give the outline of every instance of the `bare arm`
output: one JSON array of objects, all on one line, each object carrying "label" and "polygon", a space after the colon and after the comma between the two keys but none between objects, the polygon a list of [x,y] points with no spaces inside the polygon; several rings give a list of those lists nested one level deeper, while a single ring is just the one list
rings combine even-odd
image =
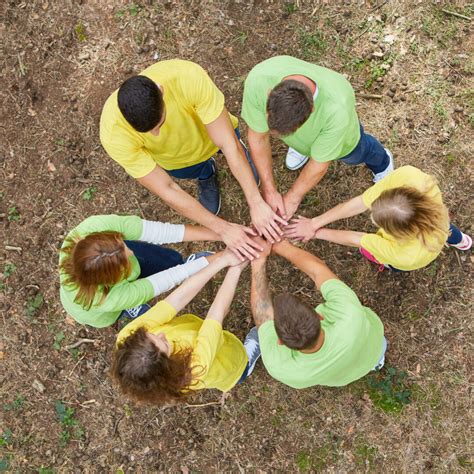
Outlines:
[{"label": "bare arm", "polygon": [[261,133],[248,128],[248,142],[251,155],[260,177],[263,196],[265,200],[271,208],[285,219],[287,219],[283,199],[276,187],[274,180],[272,155],[269,132]]},{"label": "bare arm", "polygon": [[294,246],[287,241],[282,241],[282,242],[273,246],[273,251],[291,262],[299,269],[305,273],[315,282],[316,286],[319,290],[324,282],[330,279],[336,279],[338,278],[322,260],[309,252]]},{"label": "bare arm", "polygon": [[229,311],[241,273],[243,266],[239,265],[228,269],[226,276],[207,314],[206,319],[214,319],[222,324]]},{"label": "bare arm", "polygon": [[285,236],[289,238],[306,241],[315,237],[316,231],[330,223],[334,222],[341,219],[351,217],[360,214],[368,209],[364,203],[361,195],[358,196],[338,205],[324,213],[311,219],[308,219],[300,216],[291,223],[285,230]]},{"label": "bare arm", "polygon": [[315,237],[318,239],[324,240],[336,243],[343,245],[355,247],[361,247],[361,238],[367,234],[363,232],[359,232],[348,230],[336,230],[332,229],[322,228],[315,233]]},{"label": "bare arm", "polygon": [[208,133],[213,142],[221,149],[225,156],[233,174],[239,183],[245,195],[250,211],[253,223],[260,235],[264,234],[266,238],[273,240],[280,240],[281,231],[279,225],[285,225],[288,223],[277,215],[261,196],[249,164],[245,156],[245,152],[234,131],[228,112],[225,108],[219,117],[210,124],[205,125]]},{"label": "bare arm", "polygon": [[256,326],[259,327],[266,322],[274,319],[273,305],[270,291],[268,287],[268,282],[266,272],[266,257],[261,257],[251,263],[252,272],[251,289],[251,308]]},{"label": "bare arm", "polygon": [[178,312],[186,306],[201,290],[210,279],[221,270],[226,267],[233,264],[239,263],[236,256],[227,250],[218,254],[213,258],[208,260],[209,264],[197,273],[187,279],[169,295],[164,300],[174,307]]},{"label": "bare arm", "polygon": [[304,197],[310,190],[316,186],[327,172],[330,162],[320,163],[311,158],[297,178],[290,189],[284,197],[287,218],[291,218],[295,213]]},{"label": "bare arm", "polygon": [[221,241],[221,236],[217,233],[205,227],[186,224],[184,233],[183,242],[204,241]]},{"label": "bare arm", "polygon": [[199,223],[204,226],[215,231],[231,250],[243,259],[257,257],[259,246],[252,240],[251,236],[255,234],[253,230],[247,227],[237,224],[230,223],[216,216],[203,207],[199,202],[187,193],[176,183],[172,180],[164,170],[157,166],[147,175],[138,179],[140,183],[153,193],[160,197],[163,201],[180,214]]}]

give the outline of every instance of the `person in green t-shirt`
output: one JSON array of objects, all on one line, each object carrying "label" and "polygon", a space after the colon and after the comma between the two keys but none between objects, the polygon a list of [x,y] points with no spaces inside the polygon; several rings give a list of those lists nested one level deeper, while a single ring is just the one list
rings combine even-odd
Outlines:
[{"label": "person in green t-shirt", "polygon": [[[273,210],[287,220],[293,216],[305,195],[320,181],[327,171],[331,161],[340,159],[347,164],[354,165],[364,163],[374,173],[374,182],[379,181],[394,168],[392,155],[372,136],[365,133],[356,113],[354,92],[349,82],[339,73],[289,56],[277,56],[261,62],[251,70],[245,82],[243,95],[242,116],[248,127],[248,141],[252,157],[261,179],[263,197]],[[270,134],[277,136],[290,147],[285,161],[289,170],[297,170],[309,161],[287,193],[283,195],[278,191],[273,178]]]},{"label": "person in green t-shirt", "polygon": [[287,241],[273,245],[273,252],[287,259],[312,279],[325,301],[314,309],[294,295],[287,293],[276,296],[273,301],[268,287],[266,272],[266,261],[271,249],[270,244],[263,242],[264,250],[260,258],[252,261],[251,308],[258,332],[263,362],[270,375],[279,381],[294,388],[304,388],[316,385],[333,386],[344,386],[362,377],[374,369],[379,369],[383,366],[386,347],[383,324],[377,315],[370,309],[362,305],[354,292],[335,275],[322,260],[308,252],[294,246]]}]

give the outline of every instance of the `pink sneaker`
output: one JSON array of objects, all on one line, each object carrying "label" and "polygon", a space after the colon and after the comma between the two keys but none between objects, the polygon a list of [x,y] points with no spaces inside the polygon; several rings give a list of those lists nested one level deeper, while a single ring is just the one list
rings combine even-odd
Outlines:
[{"label": "pink sneaker", "polygon": [[472,238],[468,235],[461,232],[462,236],[462,241],[457,244],[448,244],[450,243],[446,244],[451,247],[454,247],[462,251],[466,251],[470,249],[472,246]]}]

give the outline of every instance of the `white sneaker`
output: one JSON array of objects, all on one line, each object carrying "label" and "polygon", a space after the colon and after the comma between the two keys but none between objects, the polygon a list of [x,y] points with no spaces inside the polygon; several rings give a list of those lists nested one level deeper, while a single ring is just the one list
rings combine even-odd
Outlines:
[{"label": "white sneaker", "polygon": [[384,149],[387,154],[389,158],[389,164],[385,170],[380,172],[376,174],[374,174],[373,181],[375,183],[376,183],[384,178],[391,172],[394,170],[394,162],[392,153],[386,148],[384,148]]},{"label": "white sneaker", "polygon": [[254,326],[249,332],[246,337],[244,343],[244,347],[246,351],[248,358],[248,368],[246,376],[247,378],[253,371],[256,363],[261,355],[259,340],[258,335],[258,329]]},{"label": "white sneaker", "polygon": [[296,170],[300,168],[305,165],[309,158],[309,157],[301,154],[294,149],[289,146],[285,161],[286,167],[290,170]]}]

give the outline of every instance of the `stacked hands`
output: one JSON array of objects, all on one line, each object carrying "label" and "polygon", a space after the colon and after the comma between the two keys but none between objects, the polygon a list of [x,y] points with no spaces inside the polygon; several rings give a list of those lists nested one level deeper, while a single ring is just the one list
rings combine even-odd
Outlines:
[{"label": "stacked hands", "polygon": [[[251,209],[252,227],[235,224],[231,224],[234,235],[222,235],[223,240],[230,249],[242,260],[251,260],[259,258],[260,254],[265,252],[265,245],[271,245],[281,242],[283,238],[296,241],[302,241],[306,242],[317,237],[318,231],[326,225],[319,216],[312,219],[300,216],[290,219],[300,203],[285,206],[285,198],[278,193],[278,199],[272,200],[272,207],[264,201],[257,204],[258,208]],[[285,211],[288,207],[292,212]],[[240,230],[236,232],[238,226]]]}]

